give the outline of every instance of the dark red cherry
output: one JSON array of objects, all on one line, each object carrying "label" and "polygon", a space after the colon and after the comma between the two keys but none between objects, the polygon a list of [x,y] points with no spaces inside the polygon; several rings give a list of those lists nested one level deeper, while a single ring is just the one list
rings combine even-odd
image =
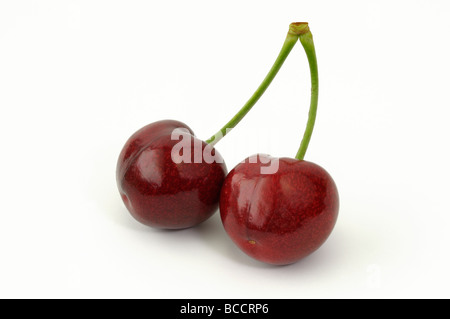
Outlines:
[{"label": "dark red cherry", "polygon": [[321,167],[310,162],[287,158],[274,158],[264,155],[252,156],[232,170],[226,178],[221,192],[220,207],[222,221],[226,231],[237,246],[250,256],[265,263],[280,265],[293,263],[312,253],[322,245],[333,230],[338,216],[339,200],[337,188],[330,175]]},{"label": "dark red cherry", "polygon": [[[128,210],[135,219],[144,224],[153,227],[167,229],[180,229],[194,226],[208,219],[218,208],[221,187],[227,173],[226,165],[218,152],[206,143],[196,138],[192,130],[186,124],[176,121],[166,120],[150,124],[135,133],[126,143],[119,157],[116,174],[118,187],[123,200]],[[176,154],[180,155],[174,162],[173,157],[173,150],[183,138],[191,145],[188,149],[177,149]],[[215,157],[215,162],[206,161],[201,155],[205,150]],[[188,156],[189,161],[179,161],[182,155]],[[172,135],[177,128],[185,131],[178,131],[174,139]]]}]

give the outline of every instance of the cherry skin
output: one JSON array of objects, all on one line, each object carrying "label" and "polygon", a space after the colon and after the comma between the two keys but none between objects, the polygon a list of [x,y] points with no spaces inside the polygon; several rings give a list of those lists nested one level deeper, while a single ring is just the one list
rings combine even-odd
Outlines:
[{"label": "cherry skin", "polygon": [[[322,168],[314,163],[288,158],[273,158],[266,155],[258,155],[249,158],[244,162],[236,166],[226,177],[221,193],[220,206],[221,217],[225,230],[237,246],[251,257],[268,264],[281,265],[291,264],[307,256],[319,248],[326,240],[334,228],[338,216],[339,200],[336,186],[330,175]],[[273,164],[266,164],[271,160],[274,164],[278,160],[278,170],[273,170],[271,175],[268,167]],[[261,174],[265,169],[267,174]]]},{"label": "cherry skin", "polygon": [[[221,187],[227,173],[227,169],[222,157],[215,149],[210,149],[216,160],[211,163],[207,163],[202,156],[200,160],[194,161],[195,147],[200,145],[203,152],[208,144],[196,138],[193,132],[186,124],[171,120],[166,120],[150,124],[135,133],[126,143],[119,157],[116,173],[118,188],[127,209],[135,219],[144,224],[152,227],[166,229],[180,229],[192,227],[208,219],[218,209]],[[185,130],[181,135],[191,141],[191,147],[192,161],[178,162],[172,160],[172,149],[181,140],[172,138],[173,131],[180,128]]]}]

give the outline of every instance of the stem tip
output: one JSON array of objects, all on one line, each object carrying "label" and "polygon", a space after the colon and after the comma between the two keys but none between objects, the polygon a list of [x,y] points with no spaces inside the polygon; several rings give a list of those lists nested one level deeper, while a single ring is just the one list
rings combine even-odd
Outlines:
[{"label": "stem tip", "polygon": [[289,33],[296,35],[301,35],[310,32],[308,22],[293,22],[295,23],[291,23],[289,29]]}]

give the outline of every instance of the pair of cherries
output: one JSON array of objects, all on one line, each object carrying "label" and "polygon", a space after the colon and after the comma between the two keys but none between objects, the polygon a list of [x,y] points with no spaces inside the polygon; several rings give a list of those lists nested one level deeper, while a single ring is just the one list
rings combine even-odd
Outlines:
[{"label": "pair of cherries", "polygon": [[[220,213],[225,230],[238,247],[250,256],[265,263],[280,265],[294,263],[318,249],[332,232],[338,216],[339,200],[336,186],[330,175],[318,165],[303,160],[314,126],[318,101],[318,72],[313,38],[307,23],[292,23],[285,42],[278,57],[269,73],[255,93],[233,119],[208,141],[200,141],[186,124],[171,120],[159,121],[146,126],[134,134],[126,143],[119,157],[116,175],[119,190],[126,207],[135,219],[148,226],[165,229],[181,229],[196,226],[211,217],[220,205]],[[213,146],[231,129],[235,127],[257,102],[273,80],[297,41],[302,43],[309,62],[312,86],[309,118],[300,148],[295,158],[276,158],[259,154],[248,158],[228,173],[223,158]]]}]

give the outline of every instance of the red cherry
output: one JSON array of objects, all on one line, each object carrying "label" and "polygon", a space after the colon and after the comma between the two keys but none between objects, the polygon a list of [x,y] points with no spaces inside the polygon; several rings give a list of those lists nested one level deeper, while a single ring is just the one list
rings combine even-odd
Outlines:
[{"label": "red cherry", "polygon": [[[208,145],[195,137],[193,132],[186,124],[176,121],[166,120],[153,123],[144,127],[133,135],[126,143],[119,157],[116,174],[118,187],[123,200],[128,210],[135,219],[146,225],[158,228],[171,229],[180,229],[194,226],[208,219],[218,208],[221,187],[227,173],[226,165],[218,152],[212,148],[211,154],[217,159],[211,163],[207,163],[202,155],[200,161],[193,159],[200,144],[202,153]],[[178,163],[172,160],[172,149],[181,140],[172,138],[172,134],[177,127],[185,130],[179,135],[190,140],[192,159],[190,163],[184,162]]]},{"label": "red cherry", "polygon": [[[339,200],[337,188],[330,175],[322,168],[314,163],[288,158],[275,159],[265,155],[257,155],[249,158],[231,171],[226,178],[221,192],[220,207],[221,218],[226,231],[237,246],[250,256],[265,263],[278,265],[291,264],[312,253],[322,245],[333,230],[338,216]],[[260,169],[266,170],[268,174],[262,174]],[[271,159],[271,170],[268,163]]]}]

